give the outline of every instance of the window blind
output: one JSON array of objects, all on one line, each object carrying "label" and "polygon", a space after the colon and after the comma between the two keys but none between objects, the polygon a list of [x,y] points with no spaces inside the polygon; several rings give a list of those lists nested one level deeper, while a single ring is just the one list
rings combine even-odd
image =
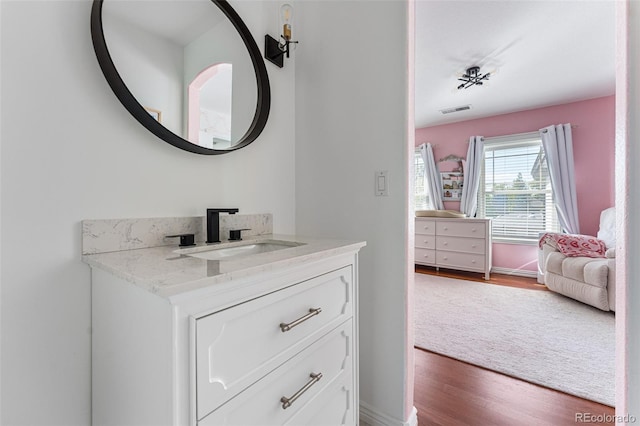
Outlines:
[{"label": "window blind", "polygon": [[541,232],[559,232],[559,228],[548,171],[541,140],[537,132],[524,134],[484,139],[484,160],[482,166],[478,205],[480,217],[492,218],[493,237],[497,240],[537,241]]}]

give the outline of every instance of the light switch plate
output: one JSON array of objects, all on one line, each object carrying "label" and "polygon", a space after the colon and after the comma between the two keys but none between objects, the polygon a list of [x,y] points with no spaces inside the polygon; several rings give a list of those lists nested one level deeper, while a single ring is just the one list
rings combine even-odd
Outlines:
[{"label": "light switch plate", "polygon": [[375,196],[388,196],[388,188],[389,184],[388,171],[376,171],[375,174],[374,184],[375,188]]}]

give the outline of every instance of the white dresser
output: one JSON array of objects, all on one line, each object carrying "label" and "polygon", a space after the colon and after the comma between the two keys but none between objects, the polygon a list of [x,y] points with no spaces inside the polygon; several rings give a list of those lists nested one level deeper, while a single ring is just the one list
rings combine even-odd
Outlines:
[{"label": "white dresser", "polygon": [[491,219],[461,218],[417,217],[415,224],[415,263],[418,264],[450,269],[484,273],[485,279],[489,279],[492,263]]}]

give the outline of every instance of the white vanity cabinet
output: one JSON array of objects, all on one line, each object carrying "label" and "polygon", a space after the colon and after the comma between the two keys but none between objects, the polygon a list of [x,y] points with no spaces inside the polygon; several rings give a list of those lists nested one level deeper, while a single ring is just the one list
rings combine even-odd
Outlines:
[{"label": "white vanity cabinet", "polygon": [[459,270],[484,273],[485,279],[489,279],[492,263],[491,219],[459,218],[417,217],[415,223],[415,260],[416,264]]},{"label": "white vanity cabinet", "polygon": [[259,273],[162,297],[97,267],[92,267],[92,372],[93,425],[100,425],[315,425],[356,425],[358,420],[357,273],[357,250],[327,257],[317,256],[305,262],[265,268]]}]

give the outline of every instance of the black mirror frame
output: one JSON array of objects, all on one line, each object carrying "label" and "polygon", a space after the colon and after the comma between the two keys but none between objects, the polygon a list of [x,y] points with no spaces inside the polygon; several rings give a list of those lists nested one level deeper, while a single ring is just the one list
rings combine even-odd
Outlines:
[{"label": "black mirror frame", "polygon": [[230,148],[223,150],[210,149],[194,144],[170,131],[153,118],[135,98],[124,82],[116,69],[108,50],[104,36],[102,20],[102,10],[103,0],[93,0],[91,15],[91,33],[94,49],[101,69],[106,79],[116,96],[133,117],[152,133],[166,142],[176,147],[193,153],[207,155],[216,155],[231,152],[246,146],[255,140],[264,129],[269,115],[271,95],[269,81],[266,67],[258,46],[247,27],[238,14],[226,0],[211,0],[225,15],[231,22],[241,37],[249,53],[254,68],[257,85],[257,102],[255,115],[249,128],[239,141]]}]

